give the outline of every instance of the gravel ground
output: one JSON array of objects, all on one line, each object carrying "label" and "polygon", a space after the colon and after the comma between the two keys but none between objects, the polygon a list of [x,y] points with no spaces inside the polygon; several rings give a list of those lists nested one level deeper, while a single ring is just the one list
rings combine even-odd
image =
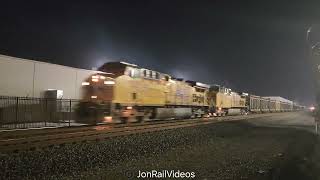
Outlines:
[{"label": "gravel ground", "polygon": [[223,122],[215,124],[184,128],[159,132],[120,137],[98,142],[71,144],[60,147],[53,147],[40,151],[22,152],[18,154],[0,155],[0,179],[126,179],[138,176],[138,170],[146,171],[155,170],[175,170],[195,172],[196,179],[315,179],[320,176],[320,165],[317,164],[320,160],[320,149],[318,137],[307,131],[289,128],[261,127],[246,121],[239,121],[235,122]]}]

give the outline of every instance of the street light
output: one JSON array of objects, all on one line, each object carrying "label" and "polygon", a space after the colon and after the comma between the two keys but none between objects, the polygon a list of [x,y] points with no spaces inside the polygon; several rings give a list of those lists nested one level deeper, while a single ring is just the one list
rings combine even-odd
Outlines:
[{"label": "street light", "polygon": [[306,40],[308,44],[311,48],[312,51],[316,46],[318,46],[320,43],[320,42],[317,42],[313,44],[311,44],[310,39],[310,34],[312,31],[312,26],[310,26],[307,31],[306,34]]},{"label": "street light", "polygon": [[[314,49],[315,48],[320,45],[320,42],[317,42],[313,44],[311,44],[310,39],[310,34],[312,31],[312,26],[310,26],[307,31],[306,34],[306,40],[309,46],[311,51],[311,56]],[[320,46],[319,49],[320,51]]]},{"label": "street light", "polygon": [[307,31],[306,40],[307,41],[309,41],[309,35],[312,29],[312,26],[310,26]]}]

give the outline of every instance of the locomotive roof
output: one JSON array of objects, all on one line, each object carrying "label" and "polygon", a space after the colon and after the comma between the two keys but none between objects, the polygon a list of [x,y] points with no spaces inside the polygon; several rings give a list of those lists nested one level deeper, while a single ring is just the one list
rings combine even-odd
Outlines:
[{"label": "locomotive roof", "polygon": [[196,86],[206,88],[210,88],[210,86],[206,84],[199,82],[189,80],[185,81],[190,84],[192,86]]},{"label": "locomotive roof", "polygon": [[122,61],[115,61],[111,62],[108,62],[103,65],[102,66],[102,67],[106,65],[122,65],[123,67],[127,66],[139,69],[143,69],[151,71],[155,71],[167,76],[171,77],[172,79],[172,76],[168,74],[164,73],[154,70],[149,69],[147,68],[141,67],[135,64],[130,63]]}]

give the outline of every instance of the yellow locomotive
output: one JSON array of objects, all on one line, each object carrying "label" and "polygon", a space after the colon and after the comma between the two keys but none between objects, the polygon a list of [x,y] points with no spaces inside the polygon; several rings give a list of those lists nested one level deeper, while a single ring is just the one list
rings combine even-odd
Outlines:
[{"label": "yellow locomotive", "polygon": [[116,122],[120,119],[122,122],[133,121],[142,121],[146,119],[187,118],[194,117],[201,117],[208,113],[209,103],[207,95],[209,90],[209,86],[202,83],[191,81],[184,81],[181,79],[176,79],[167,74],[139,67],[136,65],[123,62],[108,62],[98,69],[104,73],[95,74],[88,78],[86,82],[83,82],[83,98],[84,102],[92,102],[98,110],[99,118],[106,122]]},{"label": "yellow locomotive", "polygon": [[209,92],[208,94],[210,107],[210,111],[213,115],[218,116],[231,115],[242,114],[246,113],[246,107],[247,109],[246,102],[246,98],[242,96],[228,88],[217,85],[214,85],[210,87]]}]

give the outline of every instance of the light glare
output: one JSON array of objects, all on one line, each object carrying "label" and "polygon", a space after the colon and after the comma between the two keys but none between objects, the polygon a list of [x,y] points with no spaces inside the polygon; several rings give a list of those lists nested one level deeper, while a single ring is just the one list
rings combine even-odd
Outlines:
[{"label": "light glare", "polygon": [[114,85],[116,83],[113,81],[104,81],[104,84],[109,85]]},{"label": "light glare", "polygon": [[82,86],[86,86],[91,84],[88,82],[82,82]]}]

